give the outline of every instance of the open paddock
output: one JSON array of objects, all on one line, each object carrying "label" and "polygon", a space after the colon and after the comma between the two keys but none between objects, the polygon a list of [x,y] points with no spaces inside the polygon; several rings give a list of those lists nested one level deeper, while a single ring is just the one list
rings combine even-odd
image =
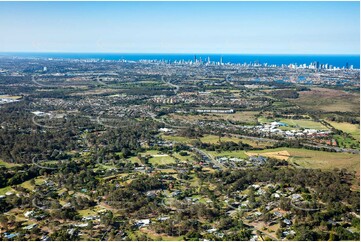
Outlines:
[{"label": "open paddock", "polygon": [[247,155],[262,155],[267,157],[280,158],[285,159],[294,164],[301,167],[306,168],[318,169],[329,170],[336,168],[340,169],[345,168],[350,171],[355,171],[359,176],[360,172],[360,154],[343,153],[339,153],[320,151],[304,149],[291,148],[281,147],[282,148],[270,149],[248,152]]},{"label": "open paddock", "polygon": [[360,140],[360,125],[358,124],[354,124],[343,122],[340,123],[331,121],[326,121],[329,123],[335,128],[344,132],[347,133],[351,134],[356,140]]},{"label": "open paddock", "polygon": [[308,109],[313,111],[334,112],[355,112],[359,113],[360,107],[360,95],[358,94],[350,93],[343,91],[325,88],[313,88],[309,91],[305,91],[299,92],[300,96],[296,99],[290,101],[297,105],[301,106],[303,108]]}]

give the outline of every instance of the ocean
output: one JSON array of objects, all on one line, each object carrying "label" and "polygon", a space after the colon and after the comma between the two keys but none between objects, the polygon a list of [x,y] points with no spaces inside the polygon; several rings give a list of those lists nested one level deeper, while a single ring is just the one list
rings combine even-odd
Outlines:
[{"label": "ocean", "polygon": [[308,65],[314,62],[319,62],[319,64],[329,64],[340,68],[353,65],[354,68],[359,69],[360,67],[360,55],[300,55],[302,54],[294,55],[281,55],[259,54],[161,54],[115,53],[0,53],[0,56],[36,57],[45,58],[77,59],[93,59],[116,60],[124,59],[125,60],[136,61],[144,59],[151,60],[179,61],[182,60],[189,61],[194,60],[195,56],[199,60],[201,57],[203,61],[207,61],[209,56],[211,62],[212,61],[219,62],[221,58],[223,63],[243,64],[244,63],[258,63],[262,64],[266,63],[269,65],[275,65],[279,66],[283,64],[298,64],[296,65],[304,64]]}]

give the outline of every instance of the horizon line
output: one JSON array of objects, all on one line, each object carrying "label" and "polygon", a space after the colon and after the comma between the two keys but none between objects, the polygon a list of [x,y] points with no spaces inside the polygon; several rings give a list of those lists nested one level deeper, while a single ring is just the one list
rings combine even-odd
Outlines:
[{"label": "horizon line", "polygon": [[241,53],[237,52],[233,53],[214,53],[208,52],[210,53],[192,52],[71,52],[73,51],[68,52],[58,51],[60,52],[52,51],[0,51],[0,54],[138,54],[143,55],[141,54],[155,55],[159,54],[170,55],[175,55],[173,54],[182,55],[351,55],[360,56],[360,53]]}]

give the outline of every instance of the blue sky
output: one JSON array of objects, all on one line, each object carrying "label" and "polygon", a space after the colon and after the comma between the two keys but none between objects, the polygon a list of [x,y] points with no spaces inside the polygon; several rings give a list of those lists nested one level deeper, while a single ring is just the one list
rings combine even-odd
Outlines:
[{"label": "blue sky", "polygon": [[0,2],[0,52],[108,52],[131,53],[237,53],[250,54],[254,53],[275,54],[360,54],[360,2]]}]

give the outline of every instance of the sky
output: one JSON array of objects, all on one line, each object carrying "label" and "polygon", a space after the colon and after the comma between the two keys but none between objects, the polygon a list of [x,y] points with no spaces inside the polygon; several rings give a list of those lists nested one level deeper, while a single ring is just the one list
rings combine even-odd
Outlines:
[{"label": "sky", "polygon": [[67,52],[166,53],[198,53],[271,54],[360,54],[360,2],[354,2],[0,2],[0,52]]}]

